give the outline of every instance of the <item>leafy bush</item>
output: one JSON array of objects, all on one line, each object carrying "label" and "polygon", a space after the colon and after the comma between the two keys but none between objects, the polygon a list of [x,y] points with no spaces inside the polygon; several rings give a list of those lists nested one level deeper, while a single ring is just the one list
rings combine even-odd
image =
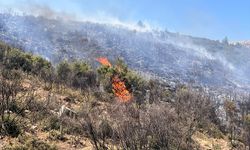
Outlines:
[{"label": "leafy bush", "polygon": [[13,49],[7,54],[7,58],[8,60],[6,64],[5,64],[7,68],[12,69],[22,69],[23,71],[30,72],[32,69],[32,55],[30,54],[24,53],[17,49]]},{"label": "leafy bush", "polygon": [[56,116],[52,116],[50,117],[49,117],[43,121],[43,129],[47,131],[52,130],[59,130],[60,128],[60,121],[58,117]]},{"label": "leafy bush", "polygon": [[13,145],[8,145],[3,148],[3,150],[57,150],[57,148],[53,145],[51,145],[41,140],[34,138],[28,138],[26,139],[20,143],[17,143]]},{"label": "leafy bush", "polygon": [[39,73],[43,70],[46,69],[50,69],[52,66],[52,64],[48,61],[42,58],[43,57],[35,56],[37,57],[33,57],[33,65],[32,72],[35,74]]},{"label": "leafy bush", "polygon": [[42,57],[31,55],[33,54],[26,53],[18,49],[12,48],[2,43],[0,43],[0,62],[2,62],[5,58],[4,64],[7,69],[20,69],[26,72],[31,72],[35,74],[35,75],[39,75],[43,69],[50,69],[52,68],[52,64],[48,61],[42,58]]},{"label": "leafy bush", "polygon": [[8,116],[10,115],[4,115],[4,117],[2,121],[2,126],[1,131],[6,134],[12,137],[18,137],[18,136],[21,132],[21,128],[19,124],[18,124],[16,120],[15,121],[12,115]]},{"label": "leafy bush", "polygon": [[223,138],[223,134],[218,128],[216,125],[211,123],[212,124],[208,124],[207,127],[202,127],[207,130],[208,135],[209,135],[215,138],[219,139]]},{"label": "leafy bush", "polygon": [[55,130],[51,130],[49,133],[48,139],[56,141],[54,140],[61,140],[61,135],[59,131]]},{"label": "leafy bush", "polygon": [[90,65],[89,65],[86,63],[77,61],[72,64],[72,86],[74,87],[83,89],[89,86],[91,86],[95,85],[95,80],[96,76],[94,72],[91,69]]},{"label": "leafy bush", "polygon": [[60,63],[59,63],[56,69],[57,73],[57,76],[60,82],[66,84],[68,83],[66,82],[70,80],[71,72],[72,74],[72,69],[69,63],[65,61],[64,61]]},{"label": "leafy bush", "polygon": [[9,106],[9,110],[12,112],[20,115],[23,116],[25,115],[24,110],[19,106],[22,104],[20,104],[15,101],[14,101],[10,103]]},{"label": "leafy bush", "polygon": [[114,66],[112,67],[103,66],[99,67],[97,71],[99,75],[99,78],[106,91],[110,93],[112,92],[112,85],[111,80],[114,75],[118,75],[121,80],[124,81],[127,88],[130,92],[133,92],[133,95],[136,97],[141,98],[142,95],[145,95],[146,82],[135,72],[132,72],[134,71],[128,69],[128,67],[121,59],[117,59],[117,60]]},{"label": "leafy bush", "polygon": [[69,134],[80,135],[84,134],[84,130],[83,132],[82,127],[80,123],[73,119],[65,117],[63,121],[63,129],[65,133]]},{"label": "leafy bush", "polygon": [[0,45],[0,62],[2,62],[3,61],[5,49]]},{"label": "leafy bush", "polygon": [[26,143],[26,147],[27,145],[28,149],[37,150],[54,150],[58,149],[56,147],[45,142],[41,140],[33,139],[29,141]]},{"label": "leafy bush", "polygon": [[109,121],[104,120],[100,123],[99,128],[99,136],[103,138],[107,138],[105,137],[111,138],[113,134],[113,132],[112,128],[108,122]]}]

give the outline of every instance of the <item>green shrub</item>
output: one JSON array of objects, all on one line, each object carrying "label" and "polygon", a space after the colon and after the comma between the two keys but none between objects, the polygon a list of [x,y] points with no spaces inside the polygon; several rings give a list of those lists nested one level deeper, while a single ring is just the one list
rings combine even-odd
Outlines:
[{"label": "green shrub", "polygon": [[9,80],[13,80],[20,81],[22,79],[22,75],[23,75],[21,71],[22,70],[15,70],[3,69],[1,73],[1,74],[5,79]]},{"label": "green shrub", "polygon": [[9,110],[12,111],[12,112],[17,114],[23,116],[25,115],[24,111],[21,107],[21,104],[20,104],[15,101],[14,101],[10,103],[9,106]]},{"label": "green shrub", "polygon": [[26,146],[18,144],[14,144],[12,145],[8,145],[4,147],[3,146],[3,150],[29,150]]},{"label": "green shrub", "polygon": [[2,149],[5,150],[57,150],[57,148],[53,145],[51,145],[41,140],[34,138],[30,138],[28,139],[22,143],[18,143],[11,145],[7,145]]},{"label": "green shrub", "polygon": [[61,62],[59,65],[58,65],[56,69],[57,73],[57,76],[60,82],[66,84],[67,84],[67,82],[70,78],[72,72],[72,68],[68,62],[66,61]]},{"label": "green shrub", "polygon": [[61,140],[62,138],[62,137],[59,131],[55,130],[51,130],[49,133],[48,139],[55,141],[56,140]]},{"label": "green shrub", "polygon": [[47,131],[52,130],[59,130],[60,128],[60,121],[58,117],[56,116],[52,116],[50,117],[49,117],[43,121],[43,129]]},{"label": "green shrub", "polygon": [[33,66],[32,71],[34,74],[38,74],[39,73],[43,70],[49,69],[48,70],[52,67],[52,64],[48,61],[42,58],[43,57],[35,56],[37,57],[33,57],[33,61],[31,62],[33,62]]},{"label": "green shrub", "polygon": [[84,130],[83,132],[82,125],[78,122],[76,122],[76,120],[68,118],[64,118],[63,123],[63,131],[68,134],[80,135],[84,134]]},{"label": "green shrub", "polygon": [[21,69],[26,72],[30,72],[32,69],[32,60],[33,56],[30,54],[24,53],[17,49],[13,49],[8,53],[7,57],[8,61],[6,62],[5,66],[10,69]]},{"label": "green shrub", "polygon": [[0,48],[0,62],[2,62],[4,58],[4,54],[5,50],[1,47]]},{"label": "green shrub", "polygon": [[16,120],[15,121],[12,115],[9,115],[11,116],[5,115],[3,120],[2,121],[2,125],[1,130],[6,134],[12,137],[18,137],[18,136],[21,132],[21,128],[19,124],[18,124]]},{"label": "green shrub", "polygon": [[32,140],[27,143],[27,147],[29,147],[29,150],[57,150],[57,148],[53,145],[51,145],[43,141],[35,139]]},{"label": "green shrub", "polygon": [[210,126],[209,124],[207,128],[206,126],[206,129],[209,135],[215,138],[219,138],[217,139],[223,138],[223,134],[216,125],[212,124],[210,124]]},{"label": "green shrub", "polygon": [[3,57],[5,57],[7,61],[4,62],[5,67],[8,69],[20,69],[24,71],[25,72],[31,72],[37,75],[39,74],[41,70],[46,69],[51,69],[52,65],[49,61],[46,60],[41,57],[32,55],[33,54],[26,53],[18,49],[10,48],[7,50],[7,54],[5,55],[3,54],[5,53],[7,48],[3,48],[0,44],[0,49],[5,49],[5,51],[1,51],[0,54],[0,61],[4,60],[3,59]]},{"label": "green shrub", "polygon": [[108,121],[104,120],[100,123],[99,128],[99,136],[104,137],[106,137],[111,138],[113,134],[113,130]]},{"label": "green shrub", "polygon": [[2,62],[4,60],[5,56],[5,52],[9,50],[10,48],[10,47],[2,42],[0,42],[0,62]]}]

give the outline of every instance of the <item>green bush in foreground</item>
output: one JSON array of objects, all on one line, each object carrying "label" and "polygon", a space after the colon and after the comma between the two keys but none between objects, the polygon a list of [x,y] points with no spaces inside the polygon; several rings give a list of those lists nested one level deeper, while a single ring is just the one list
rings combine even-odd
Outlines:
[{"label": "green bush in foreground", "polygon": [[13,116],[6,116],[8,115],[4,116],[4,117],[2,121],[2,127],[0,128],[2,133],[6,134],[12,137],[16,137],[21,133],[21,129],[20,125],[16,122],[18,121],[13,120],[13,118],[12,118]]},{"label": "green bush in foreground", "polygon": [[7,145],[2,149],[5,150],[57,150],[57,148],[53,145],[51,145],[41,140],[34,138],[24,137],[20,137],[20,143],[16,143],[12,145]]}]

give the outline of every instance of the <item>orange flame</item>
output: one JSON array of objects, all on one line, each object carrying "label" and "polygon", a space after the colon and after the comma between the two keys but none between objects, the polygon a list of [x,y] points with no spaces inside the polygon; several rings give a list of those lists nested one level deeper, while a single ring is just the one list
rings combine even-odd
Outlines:
[{"label": "orange flame", "polygon": [[113,77],[112,80],[112,85],[113,91],[118,98],[123,102],[129,102],[131,100],[132,96],[128,90],[127,89],[124,82],[123,82],[117,75]]},{"label": "orange flame", "polygon": [[100,58],[95,59],[104,66],[112,67],[112,66],[108,59],[104,57],[100,57]]},{"label": "orange flame", "polygon": [[[126,82],[124,82],[120,79],[118,75],[115,75],[112,79],[112,91],[114,92],[115,96],[119,98],[121,101],[122,102],[128,102],[132,99],[132,95],[131,94],[127,89],[125,83]],[[103,57],[98,58],[96,60],[102,64],[104,66],[112,67],[111,63],[109,62],[107,58]]]}]

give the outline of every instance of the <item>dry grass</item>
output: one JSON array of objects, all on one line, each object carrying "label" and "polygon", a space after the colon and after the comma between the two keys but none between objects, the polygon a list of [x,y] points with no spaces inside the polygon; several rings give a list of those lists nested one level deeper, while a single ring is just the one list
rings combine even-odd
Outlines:
[{"label": "dry grass", "polygon": [[209,137],[209,136],[205,134],[200,132],[196,132],[194,136],[192,137],[194,141],[198,144],[201,150],[231,150],[231,146],[230,142],[226,137],[222,139],[218,139],[211,137]]}]

